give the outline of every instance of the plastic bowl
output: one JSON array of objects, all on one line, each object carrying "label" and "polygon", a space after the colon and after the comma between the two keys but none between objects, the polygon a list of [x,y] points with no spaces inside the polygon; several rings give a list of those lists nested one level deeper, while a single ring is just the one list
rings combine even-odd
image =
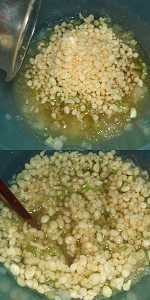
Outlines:
[{"label": "plastic bowl", "polygon": [[[22,288],[17,285],[14,279],[4,267],[1,263],[0,268],[0,300],[30,300],[28,299],[37,300],[41,300],[48,299],[44,296],[40,295],[33,291],[27,288]],[[1,167],[0,172],[0,177],[7,183],[11,179],[13,174],[20,172],[23,168],[25,163],[29,162],[30,158],[40,151],[0,151],[0,163]],[[147,275],[141,279],[138,283],[134,285],[129,292],[123,292],[119,293],[111,298],[110,300],[150,300],[150,275]],[[119,154],[125,157],[133,159],[137,164],[150,172],[150,151],[120,151]],[[70,300],[64,293],[63,300]],[[48,152],[49,156],[54,152]],[[101,298],[97,296],[97,300],[100,300]]]},{"label": "plastic bowl", "polygon": [[[150,28],[150,4],[149,0],[81,0],[71,1],[73,0],[44,0],[36,31],[37,33],[41,28],[47,24],[51,24],[52,25],[66,18],[76,16],[81,12],[85,15],[92,13],[97,17],[104,14],[109,15],[113,22],[120,24],[126,29],[133,31],[136,37],[140,42],[148,63],[150,62],[150,40],[149,36]],[[5,73],[0,71],[0,103],[1,107],[0,114],[0,149],[43,149],[44,145],[44,139],[26,122],[24,118],[20,117],[20,113],[15,102],[15,95],[13,95],[13,82],[9,83],[5,83]],[[134,122],[131,130],[122,132],[119,136],[106,140],[100,140],[92,143],[92,149],[97,150],[101,148],[106,149],[146,149],[150,148],[150,110],[149,99],[146,98],[142,111]],[[64,149],[82,149],[81,145],[68,144],[68,146]]]}]

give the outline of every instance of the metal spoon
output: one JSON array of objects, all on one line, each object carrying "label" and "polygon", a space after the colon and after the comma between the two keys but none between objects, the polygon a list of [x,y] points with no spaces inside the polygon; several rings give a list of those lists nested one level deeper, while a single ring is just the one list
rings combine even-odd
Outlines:
[{"label": "metal spoon", "polygon": [[8,81],[13,79],[16,75],[20,69],[23,62],[29,46],[36,24],[42,2],[44,0],[28,0],[24,1],[18,0],[0,0],[0,67],[7,72],[7,76],[6,80]]}]

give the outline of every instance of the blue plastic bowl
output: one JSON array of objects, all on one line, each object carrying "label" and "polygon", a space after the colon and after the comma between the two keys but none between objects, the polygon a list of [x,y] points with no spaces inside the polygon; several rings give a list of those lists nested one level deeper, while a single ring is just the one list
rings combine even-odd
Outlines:
[{"label": "blue plastic bowl", "polygon": [[[110,16],[113,22],[120,24],[126,29],[134,32],[136,37],[140,42],[148,63],[150,62],[150,1],[148,0],[67,0],[44,0],[41,12],[37,26],[36,31],[37,32],[44,26],[47,24],[54,24],[57,22],[69,17],[76,16],[81,12],[85,15],[92,13],[97,17],[106,14]],[[13,82],[9,83],[5,83],[5,73],[1,71],[0,76],[0,149],[41,149],[45,148],[44,144],[44,140],[25,120],[20,118],[20,113],[16,106],[15,99],[15,95],[13,95]],[[106,149],[150,149],[150,103],[149,105],[150,95],[144,105],[142,111],[134,123],[132,130],[124,132],[119,136],[108,140],[100,140],[92,143],[92,149],[97,150],[101,148]],[[65,149],[83,149],[80,145],[74,145],[69,144]]]},{"label": "blue plastic bowl", "polygon": [[[47,298],[38,294],[31,290],[27,288],[22,288],[17,285],[15,281],[6,269],[0,264],[0,300],[30,300],[28,299],[37,300],[46,300]],[[23,168],[25,163],[29,162],[30,158],[40,151],[0,151],[0,167],[1,165],[0,173],[0,177],[7,183],[11,179],[13,174],[20,172]],[[129,292],[123,292],[119,293],[115,296],[111,297],[110,300],[150,300],[150,275],[146,275],[146,276],[133,286]],[[150,172],[150,151],[120,151],[119,154],[125,157],[133,159],[137,164]],[[64,296],[63,300],[69,300],[69,299]],[[101,300],[98,296],[96,300]],[[49,155],[53,154],[49,151]]]}]

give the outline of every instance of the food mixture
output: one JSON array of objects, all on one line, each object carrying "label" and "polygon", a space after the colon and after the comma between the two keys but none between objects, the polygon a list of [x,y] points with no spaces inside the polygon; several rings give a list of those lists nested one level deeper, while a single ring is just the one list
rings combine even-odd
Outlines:
[{"label": "food mixture", "polygon": [[29,90],[25,98],[26,103],[24,107],[27,114],[31,113],[33,121],[43,124],[38,126],[44,127],[48,138],[50,132],[53,133],[49,141],[55,136],[64,134],[67,138],[74,132],[74,138],[81,136],[90,137],[96,133],[99,137],[113,135],[118,131],[119,127],[125,126],[130,120],[136,118],[138,105],[142,102],[146,92],[146,88],[147,68],[140,52],[138,44],[129,32],[125,32],[118,26],[112,26],[106,19],[101,17],[97,21],[92,14],[85,18],[80,14],[80,21],[76,23],[74,20],[57,25],[51,30],[47,29],[47,38],[35,44],[39,54],[31,56],[25,72],[25,83],[20,82],[23,90],[25,84],[26,90]]},{"label": "food mixture", "polygon": [[97,295],[102,295],[107,299],[114,293],[121,290],[128,291],[132,283],[140,278],[145,269],[149,265],[150,255],[150,184],[148,172],[142,170],[131,161],[117,156],[114,151],[106,153],[94,153],[82,154],[77,152],[67,153],[60,153],[56,152],[51,156],[47,156],[44,152],[31,158],[30,162],[25,164],[25,169],[14,178],[11,187],[12,191],[35,219],[41,222],[41,230],[39,231],[29,226],[5,205],[1,203],[0,214],[0,260],[16,278],[19,285],[29,287],[56,300],[60,299],[59,291],[65,291],[73,298],[91,300]]}]

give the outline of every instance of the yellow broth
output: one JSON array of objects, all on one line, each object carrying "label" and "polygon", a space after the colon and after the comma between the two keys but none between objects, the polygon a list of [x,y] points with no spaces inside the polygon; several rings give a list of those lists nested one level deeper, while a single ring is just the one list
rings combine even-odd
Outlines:
[{"label": "yellow broth", "polygon": [[[29,58],[37,56],[35,55],[41,52],[36,48],[41,41],[48,45],[49,36],[53,33],[53,28],[49,28],[41,31],[40,33],[32,43],[28,54],[26,60],[24,68],[17,78],[14,85],[14,90],[17,106],[20,112],[28,123],[42,136],[46,139],[49,137],[56,138],[54,137],[65,136],[68,141],[78,143],[85,141],[90,141],[90,142],[115,136],[121,133],[128,125],[132,121],[130,117],[131,108],[135,108],[137,112],[140,112],[145,97],[148,92],[149,81],[148,77],[145,78],[143,88],[135,87],[134,91],[125,96],[122,101],[117,104],[121,111],[115,113],[111,116],[107,116],[106,114],[99,114],[99,122],[94,122],[90,113],[90,104],[87,105],[84,118],[80,121],[77,117],[70,114],[66,115],[63,110],[65,104],[61,103],[61,112],[56,119],[51,118],[51,113],[54,112],[53,108],[50,103],[41,104],[36,98],[40,92],[30,88],[27,85],[27,80],[24,76],[26,71],[29,67]],[[124,32],[122,28],[117,25],[111,25],[118,37],[125,35],[122,39],[126,44],[133,39],[133,34],[130,32]],[[141,61],[144,61],[142,50],[140,49],[139,45],[133,47],[140,55]],[[54,101],[60,101],[57,97]],[[138,72],[142,72],[139,68]]]}]

